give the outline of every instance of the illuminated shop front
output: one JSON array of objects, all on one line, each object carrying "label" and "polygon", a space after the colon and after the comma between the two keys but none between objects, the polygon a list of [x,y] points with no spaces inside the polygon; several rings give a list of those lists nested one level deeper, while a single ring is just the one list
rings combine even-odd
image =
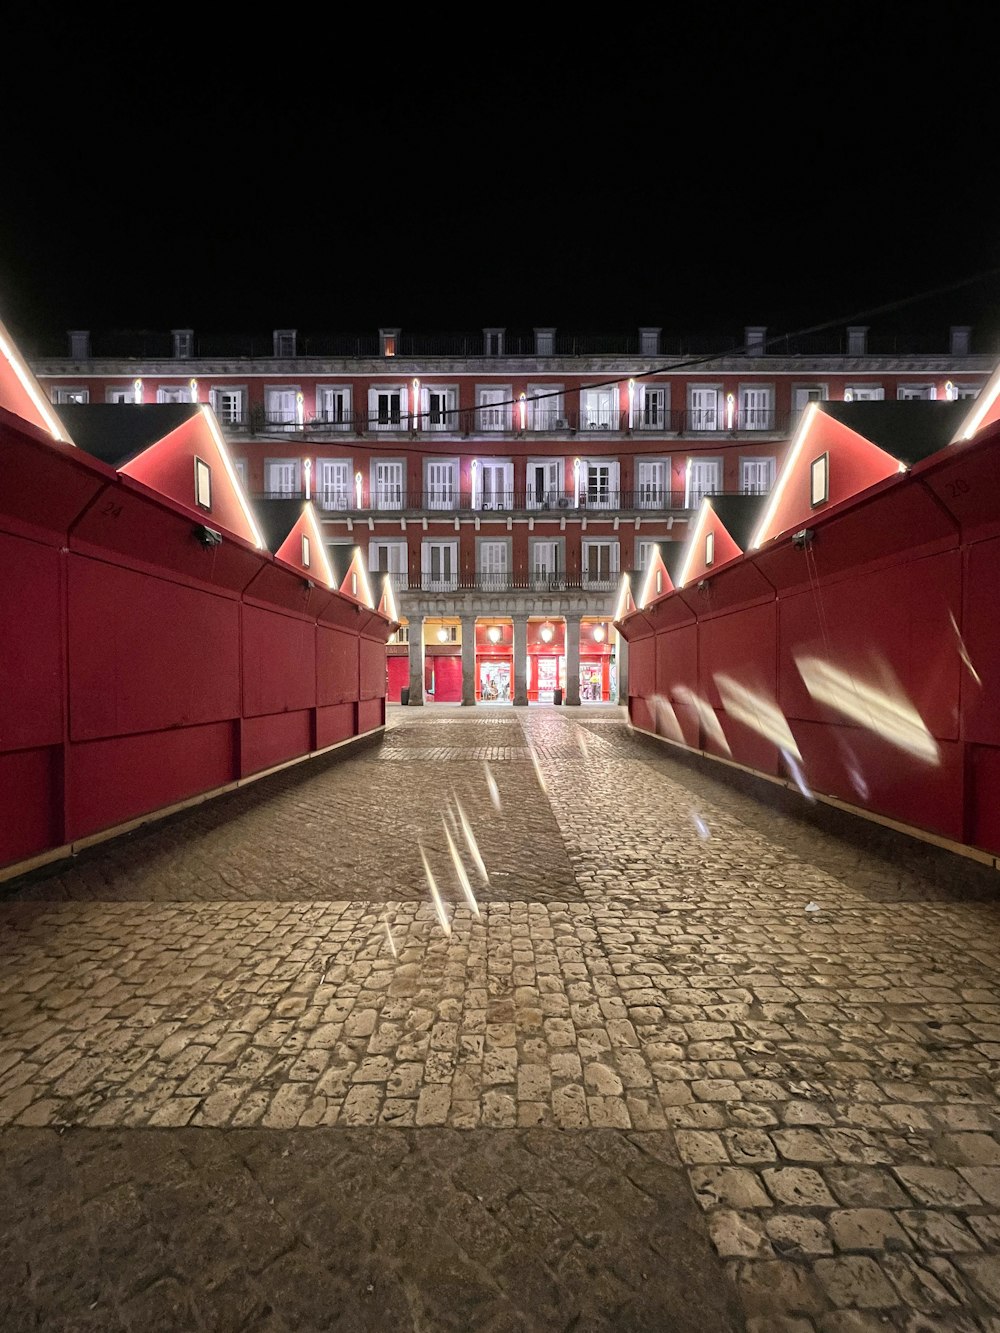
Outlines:
[{"label": "illuminated shop front", "polygon": [[564,694],[566,687],[565,626],[561,619],[538,619],[528,621],[527,632],[527,695],[529,703],[554,703],[557,690]]},{"label": "illuminated shop front", "polygon": [[424,698],[427,703],[461,703],[462,695],[461,626],[459,620],[439,619],[427,619],[424,625]]},{"label": "illuminated shop front", "polygon": [[513,626],[510,620],[478,620],[476,624],[476,666],[475,689],[477,702],[486,703],[509,704],[514,700]]},{"label": "illuminated shop front", "polygon": [[615,634],[614,629],[604,620],[582,620],[580,635],[580,704],[607,702],[615,697],[616,681],[612,680],[614,660],[614,649],[611,641]]}]

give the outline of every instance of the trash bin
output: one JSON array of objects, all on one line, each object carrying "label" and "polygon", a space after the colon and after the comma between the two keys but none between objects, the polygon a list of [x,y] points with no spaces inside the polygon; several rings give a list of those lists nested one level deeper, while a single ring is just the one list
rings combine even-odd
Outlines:
[{"label": "trash bin", "polygon": [[563,699],[563,692],[561,688],[556,688],[553,692],[553,705],[562,705]]},{"label": "trash bin", "polygon": [[409,694],[410,692],[409,687],[402,687],[400,693],[400,704],[405,706],[409,704]]}]

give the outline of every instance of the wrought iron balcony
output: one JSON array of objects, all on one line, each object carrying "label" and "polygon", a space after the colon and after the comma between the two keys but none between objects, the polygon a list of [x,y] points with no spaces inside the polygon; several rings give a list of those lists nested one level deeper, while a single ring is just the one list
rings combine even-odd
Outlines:
[{"label": "wrought iron balcony", "polygon": [[[621,576],[617,570],[589,573],[562,574],[551,572],[525,573],[501,573],[478,570],[472,573],[436,574],[429,572],[406,575],[392,575],[393,585],[400,592],[460,592],[505,593],[526,591],[541,594],[561,593],[569,591],[613,592],[618,589]],[[382,575],[377,571],[372,571],[373,579],[381,579]]]},{"label": "wrought iron balcony", "polygon": [[[771,487],[747,486],[738,489],[703,486],[688,488],[669,488],[647,485],[634,490],[605,489],[600,487],[583,487],[579,493],[562,491],[528,492],[495,492],[484,498],[481,494],[441,487],[410,496],[395,492],[377,492],[358,507],[353,486],[349,491],[325,488],[313,489],[310,497],[322,511],[352,514],[419,514],[439,512],[476,514],[498,516],[510,513],[550,514],[556,516],[608,515],[695,510],[705,495],[740,494],[767,494]],[[306,499],[304,488],[299,487],[254,491],[252,499]]]}]

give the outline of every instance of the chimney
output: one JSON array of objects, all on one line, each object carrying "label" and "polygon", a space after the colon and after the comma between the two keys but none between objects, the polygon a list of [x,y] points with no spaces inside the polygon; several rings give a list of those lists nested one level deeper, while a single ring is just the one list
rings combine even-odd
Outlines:
[{"label": "chimney", "polygon": [[867,352],[867,334],[870,326],[847,326],[847,355],[852,356],[865,356]]},{"label": "chimney", "polygon": [[275,329],[273,333],[273,353],[276,358],[294,358],[296,354],[296,347],[297,329]]},{"label": "chimney", "polygon": [[745,351],[748,356],[765,356],[767,326],[745,326]]},{"label": "chimney", "polygon": [[483,328],[484,344],[484,355],[489,356],[502,356],[504,352],[504,341],[505,329],[495,327]]},{"label": "chimney", "polygon": [[536,328],[534,329],[535,341],[535,354],[539,357],[550,357],[554,355],[554,348],[555,328]]},{"label": "chimney", "polygon": [[90,343],[90,330],[72,330],[68,332],[70,357],[75,360],[89,360],[91,356]]},{"label": "chimney", "polygon": [[639,327],[640,351],[640,356],[658,357],[660,350],[660,339],[661,327]]},{"label": "chimney", "polygon": [[172,329],[171,333],[173,341],[173,357],[179,359],[189,359],[193,354],[193,329]]},{"label": "chimney", "polygon": [[970,350],[971,326],[950,326],[950,356],[969,356]]}]

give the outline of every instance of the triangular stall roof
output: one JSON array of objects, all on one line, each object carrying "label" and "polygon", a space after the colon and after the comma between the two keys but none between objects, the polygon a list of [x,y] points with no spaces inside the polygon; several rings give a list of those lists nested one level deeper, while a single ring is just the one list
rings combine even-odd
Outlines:
[{"label": "triangular stall roof", "polygon": [[911,401],[827,402],[811,404],[806,410],[764,510],[760,523],[749,543],[754,549],[779,535],[807,525],[816,512],[830,508],[899,473],[946,446],[969,409],[963,402],[917,400]]},{"label": "triangular stall roof", "polygon": [[748,549],[767,497],[758,495],[710,495],[703,498],[699,515],[686,545],[682,565],[677,580],[677,587],[684,587],[741,555]]},{"label": "triangular stall roof", "polygon": [[958,443],[971,439],[988,426],[1000,421],[1000,363],[997,367],[972,404],[964,403],[965,414],[950,443]]},{"label": "triangular stall roof", "polygon": [[337,585],[327,555],[320,526],[312,502],[294,498],[261,500],[256,502],[254,507],[266,546],[278,559],[294,568],[305,576],[334,591]]},{"label": "triangular stall roof", "polygon": [[204,516],[206,526],[217,525],[262,549],[265,544],[212,410],[205,404],[90,404],[61,406],[60,413],[85,451],[116,468],[120,475],[134,479],[158,494]]},{"label": "triangular stall roof", "polygon": [[0,406],[19,418],[40,428],[56,440],[70,444],[74,443],[69,431],[59,419],[51,405],[45,392],[27,365],[5,326],[0,321]]}]

